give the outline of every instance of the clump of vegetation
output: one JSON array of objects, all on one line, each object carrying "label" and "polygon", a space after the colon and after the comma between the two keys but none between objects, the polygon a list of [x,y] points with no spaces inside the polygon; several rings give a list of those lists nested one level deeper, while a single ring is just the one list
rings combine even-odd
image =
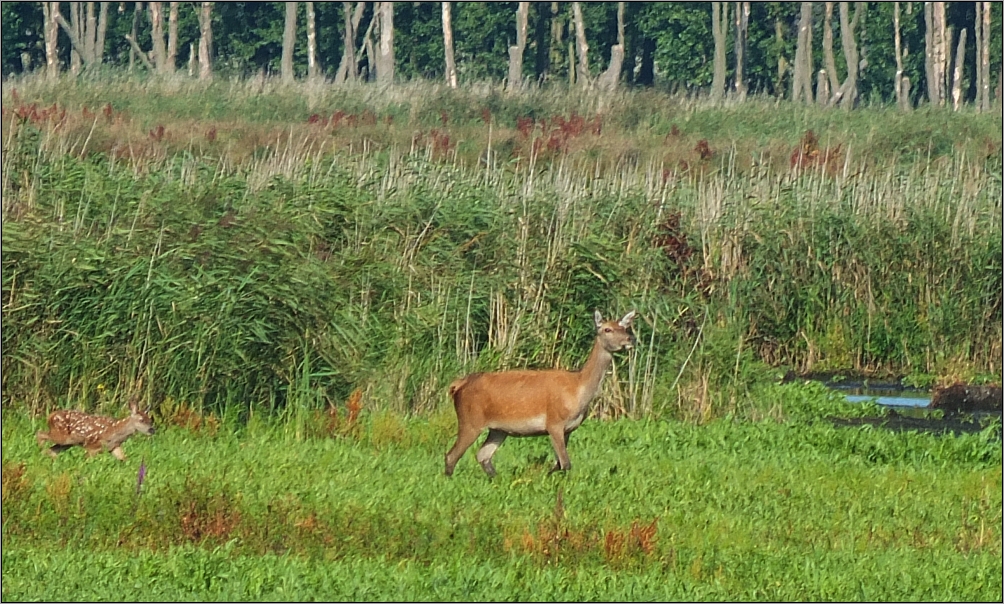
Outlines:
[{"label": "clump of vegetation", "polygon": [[[753,413],[755,384],[772,378],[766,367],[958,376],[995,372],[1001,365],[1001,183],[989,167],[1000,166],[1000,154],[907,157],[825,142],[831,134],[795,132],[778,165],[741,151],[756,138],[730,144],[703,131],[687,167],[652,157],[626,161],[615,151],[574,147],[583,138],[603,140],[617,130],[579,113],[513,123],[513,153],[525,147],[530,155],[508,162],[493,118],[473,125],[487,137],[456,143],[476,151],[476,162],[394,140],[409,127],[375,118],[363,140],[336,144],[339,129],[306,123],[278,137],[245,137],[244,124],[160,121],[171,113],[148,113],[146,126],[103,101],[101,110],[30,103],[21,91],[16,103],[5,107],[3,283],[3,403],[39,411],[65,400],[90,409],[145,376],[148,400],[219,417],[286,410],[290,419],[343,405],[358,388],[365,407],[425,413],[444,404],[443,388],[458,374],[487,367],[576,366],[589,339],[591,310],[639,312],[637,352],[621,359],[597,402],[600,416],[670,414],[701,421],[736,411]],[[723,109],[690,108],[691,121],[708,123]],[[550,155],[533,146],[554,137],[560,142]],[[121,98],[139,99],[158,90],[138,88]],[[950,116],[960,124],[992,117]],[[187,137],[215,132],[203,145]],[[112,90],[96,85],[80,94]]]}]

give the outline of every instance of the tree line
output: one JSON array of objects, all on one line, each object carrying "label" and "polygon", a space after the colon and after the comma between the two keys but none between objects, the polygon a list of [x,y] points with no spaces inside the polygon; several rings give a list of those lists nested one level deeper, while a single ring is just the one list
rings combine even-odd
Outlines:
[{"label": "tree line", "polygon": [[335,84],[356,80],[391,83],[414,78],[441,80],[452,86],[483,80],[504,81],[508,88],[551,83],[607,89],[623,86],[655,86],[741,100],[748,94],[766,94],[802,102],[849,107],[862,102],[895,102],[904,110],[922,103],[959,107],[968,102],[985,111],[1001,96],[1001,5],[988,2],[385,2],[6,2],[2,4],[2,76],[34,71],[77,74],[107,66],[164,74],[180,72],[205,80],[217,75],[277,74],[286,81],[323,78]]}]

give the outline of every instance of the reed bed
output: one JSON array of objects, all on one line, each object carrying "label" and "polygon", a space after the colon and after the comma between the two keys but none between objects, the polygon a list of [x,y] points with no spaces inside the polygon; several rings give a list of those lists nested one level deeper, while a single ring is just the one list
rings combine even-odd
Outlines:
[{"label": "reed bed", "polygon": [[[616,151],[605,139],[631,133],[623,116],[619,128],[590,130],[597,118],[525,119],[513,128],[491,114],[454,132],[447,122],[434,134],[379,117],[410,91],[317,89],[318,103],[356,104],[356,129],[331,116],[268,128],[204,118],[211,109],[156,126],[193,92],[194,83],[45,84],[30,80],[5,86],[3,178],[3,404],[40,410],[69,401],[87,408],[118,404],[123,387],[144,376],[151,402],[240,414],[339,405],[357,388],[371,407],[421,413],[444,403],[443,389],[459,372],[510,367],[577,366],[589,348],[591,309],[613,314],[638,309],[640,347],[619,361],[596,406],[600,416],[674,414],[700,420],[722,413],[755,411],[754,386],[786,370],[850,370],[948,381],[1001,374],[1002,238],[1000,152],[980,155],[977,143],[950,153],[876,155],[877,145],[857,147],[853,137],[802,132],[793,147],[752,151],[750,140],[700,143],[684,157]],[[253,100],[295,116],[288,95],[307,103],[312,90],[286,90],[269,81],[215,84],[211,92],[246,107]],[[514,113],[546,102],[577,111],[576,96],[540,91],[494,102]],[[761,109],[704,107],[696,101],[665,99],[696,124],[731,110],[772,114]],[[414,101],[409,124],[420,126],[430,101]],[[38,103],[54,92],[70,100],[47,106]],[[624,93],[621,108],[645,101]],[[963,133],[974,124],[961,118],[954,126]],[[144,100],[157,109],[135,116]],[[462,93],[494,98],[491,89]],[[663,141],[687,140],[671,131]]]}]

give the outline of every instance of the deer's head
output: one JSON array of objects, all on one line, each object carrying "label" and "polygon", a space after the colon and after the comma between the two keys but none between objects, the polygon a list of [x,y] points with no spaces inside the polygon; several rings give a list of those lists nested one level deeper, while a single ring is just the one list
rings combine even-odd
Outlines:
[{"label": "deer's head", "polygon": [[604,321],[600,312],[596,309],[594,316],[598,339],[605,350],[613,352],[632,348],[636,342],[631,326],[637,312],[631,311],[618,321],[614,320]]}]

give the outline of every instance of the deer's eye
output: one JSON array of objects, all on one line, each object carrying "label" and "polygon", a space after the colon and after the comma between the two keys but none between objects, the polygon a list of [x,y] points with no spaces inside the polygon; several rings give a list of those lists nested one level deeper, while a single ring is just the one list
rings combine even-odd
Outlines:
[{"label": "deer's eye", "polygon": [[614,330],[611,329],[613,328],[608,327],[604,328],[604,332],[609,333],[610,333]]}]

